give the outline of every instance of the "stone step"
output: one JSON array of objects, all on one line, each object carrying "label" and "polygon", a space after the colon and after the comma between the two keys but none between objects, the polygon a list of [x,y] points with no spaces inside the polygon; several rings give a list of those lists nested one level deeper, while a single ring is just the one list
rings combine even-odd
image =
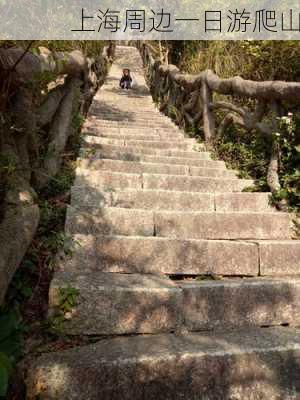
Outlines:
[{"label": "stone step", "polygon": [[93,208],[85,207],[84,211],[69,206],[67,211],[66,224],[66,231],[71,234],[81,233],[82,234],[101,234],[135,236],[152,236],[183,239],[223,239],[227,240],[242,239],[290,239],[290,219],[288,214],[280,213],[232,213],[204,212],[154,211],[112,207],[98,208]]},{"label": "stone step", "polygon": [[178,399],[200,400],[199,393],[202,399],[242,399],[246,400],[257,399],[296,399],[300,389],[299,377],[300,373],[300,329],[279,327],[266,329],[249,329],[225,332],[193,333],[182,335],[163,334],[107,339],[90,345],[78,347],[54,353],[47,353],[34,360],[29,369],[27,379],[27,399],[54,400],[60,399],[69,400],[79,399],[98,400],[137,400],[154,399],[159,400]]},{"label": "stone step", "polygon": [[[98,101],[96,100],[93,105],[95,105],[101,111],[99,111],[101,116],[122,116],[123,114],[122,110],[113,109],[115,108],[115,103],[110,101],[104,100],[100,98],[99,99]],[[144,119],[146,116],[151,118],[154,117],[159,117],[165,120],[167,118],[165,114],[163,114],[156,108],[151,105],[151,107],[146,106],[141,107],[141,110],[138,110],[139,112],[135,109],[134,108],[131,110],[134,115],[134,116],[141,117],[141,114],[142,115]],[[129,105],[130,105],[128,100],[126,103],[123,103],[124,106]],[[99,113],[97,113],[98,117]]]},{"label": "stone step", "polygon": [[117,150],[113,149],[109,146],[102,146],[101,152],[100,150],[86,148],[81,150],[81,158],[87,158],[92,160],[101,159],[113,159],[127,161],[135,161],[155,163],[166,164],[182,165],[186,165],[198,167],[203,168],[221,168],[226,169],[224,161],[217,160],[203,159],[200,154],[200,159],[191,158],[187,158],[167,156],[153,156],[145,154],[137,154],[130,152],[126,149],[124,147]]},{"label": "stone step", "polygon": [[[103,143],[100,138],[93,136],[83,136],[83,146],[88,148],[101,149],[102,154],[110,154],[110,152],[119,151],[130,153],[137,155],[142,154],[154,155],[163,156],[172,156],[186,158],[193,158],[205,160],[210,160],[210,153],[203,151],[204,149],[202,145],[195,145],[195,149],[200,151],[186,150],[180,150],[181,146],[180,144],[176,145],[169,150],[169,146],[161,147],[162,148],[148,146],[144,143],[139,143],[135,142],[130,146],[128,142],[121,144],[120,142],[118,145]],[[161,142],[166,144],[167,142]]]},{"label": "stone step", "polygon": [[159,134],[159,133],[155,134],[151,133],[151,135],[139,134],[130,134],[132,133],[126,134],[122,134],[118,132],[114,132],[102,130],[97,129],[99,128],[93,129],[89,128],[86,132],[87,135],[93,135],[98,136],[102,138],[108,138],[121,140],[125,141],[126,140],[132,140],[136,141],[138,140],[149,141],[170,140],[183,141],[183,139],[185,139],[183,135],[181,135],[170,133]]},{"label": "stone step", "polygon": [[147,189],[185,191],[200,192],[204,193],[211,192],[239,192],[248,187],[253,185],[253,181],[251,180],[231,178],[221,178],[188,176],[148,174],[143,174],[143,188]]},{"label": "stone step", "polygon": [[173,128],[173,124],[171,124],[166,121],[161,122],[157,121],[153,121],[150,119],[142,121],[131,121],[130,118],[121,120],[120,121],[110,120],[112,121],[100,119],[95,115],[93,121],[97,121],[97,124],[102,127],[108,128],[122,126],[123,128],[134,125],[135,128],[139,127],[140,128],[146,128],[144,129],[154,128],[154,127],[158,129]]},{"label": "stone step", "polygon": [[62,259],[60,263],[61,268],[72,273],[94,271],[104,272],[158,274],[177,275],[192,275],[213,274],[227,276],[257,276],[259,272],[259,261],[258,244],[244,241],[214,240],[184,240],[154,237],[130,236],[119,236],[85,235],[75,234],[73,238],[73,242],[68,252],[71,256]]},{"label": "stone step", "polygon": [[96,159],[80,158],[76,161],[78,166],[83,169],[89,169],[92,171],[99,170],[97,171],[108,170],[113,172],[136,173],[164,174],[175,175],[188,175],[193,176],[216,177],[236,178],[236,171],[218,168],[203,168],[180,165],[169,164],[149,163],[117,160],[105,159]]},{"label": "stone step", "polygon": [[269,193],[226,193],[222,194],[189,192],[164,191],[160,190],[140,190],[132,189],[114,192],[98,192],[87,186],[88,187],[72,187],[71,205],[78,207],[101,207],[105,206],[112,207],[132,208],[149,210],[190,211],[208,211],[231,212],[243,211],[246,212],[275,212],[275,208],[271,207],[269,203]]},{"label": "stone step", "polygon": [[127,209],[108,207],[102,209],[98,208],[87,208],[88,212],[81,211],[76,208],[68,206],[66,218],[65,230],[67,234],[74,234],[78,233],[85,234],[121,235],[130,236],[154,236],[154,213],[150,211],[131,209]]},{"label": "stone step", "polygon": [[300,275],[300,240],[291,240],[287,241],[265,241],[259,242],[260,260],[260,271],[261,275],[269,276],[292,275]]},{"label": "stone step", "polygon": [[233,278],[235,279],[209,280],[200,281],[194,280],[187,280],[177,283],[183,289],[183,297],[182,318],[185,322],[185,326],[188,331],[192,331],[241,328],[248,326],[268,326],[283,325],[300,326],[300,279],[290,278],[275,279],[251,278],[241,279]]},{"label": "stone step", "polygon": [[128,125],[124,126],[121,124],[109,127],[105,126],[91,116],[86,120],[83,126],[83,130],[87,130],[91,129],[104,132],[117,132],[125,134],[131,133],[132,134],[142,134],[146,135],[150,131],[151,134],[162,134],[167,133],[176,135],[183,136],[183,132],[179,130],[176,126],[168,126],[162,129],[154,126],[150,127],[152,128],[146,127],[139,127],[132,125]]},{"label": "stone step", "polygon": [[117,139],[121,139],[144,140],[160,140],[164,139],[168,141],[174,141],[172,140],[180,141],[187,138],[183,133],[173,130],[161,130],[153,129],[150,133],[148,129],[146,133],[144,130],[137,130],[120,128],[106,129],[99,127],[91,125],[82,131],[88,135],[103,137],[109,137]]},{"label": "stone step", "polygon": [[279,239],[291,239],[290,222],[290,216],[286,213],[271,213],[237,212],[233,213],[227,212],[207,212],[203,213],[199,212],[158,211],[154,213],[155,234],[159,237],[197,239],[226,239],[230,240],[239,239],[260,239],[264,240]]},{"label": "stone step", "polygon": [[169,278],[150,275],[101,273],[79,274],[74,274],[67,272],[57,272],[51,283],[49,298],[50,316],[54,317],[60,314],[60,298],[61,288],[72,287],[79,291],[76,303],[69,316],[63,324],[64,333],[75,335],[108,335],[142,333],[155,333],[170,332],[178,329],[181,325],[182,290],[173,283]]},{"label": "stone step", "polygon": [[142,189],[178,191],[207,193],[216,192],[240,192],[245,188],[253,184],[253,181],[233,178],[214,178],[174,175],[146,174],[130,174],[107,171],[91,171],[77,167],[76,172],[75,186],[92,186],[95,190],[106,191],[113,191],[119,189]]},{"label": "stone step", "polygon": [[141,111],[141,113],[136,112],[127,110],[123,112],[117,113],[104,113],[100,111],[102,107],[92,107],[90,114],[94,116],[97,120],[105,123],[116,122],[129,122],[133,124],[145,124],[147,125],[152,122],[152,123],[161,124],[170,126],[174,124],[164,116],[158,114],[152,111]]},{"label": "stone step", "polygon": [[175,125],[165,120],[159,120],[150,116],[147,120],[135,120],[133,117],[132,120],[128,119],[113,120],[105,119],[100,119],[97,115],[93,115],[89,115],[89,119],[86,123],[93,126],[107,130],[116,128],[120,128],[134,130],[141,130],[145,129],[158,130],[163,130],[175,132],[179,133],[179,132],[183,133]]},{"label": "stone step", "polygon": [[144,147],[152,149],[173,149],[178,150],[191,151],[195,149],[204,149],[203,145],[198,144],[192,139],[186,139],[178,141],[173,140],[171,141],[166,141],[160,140],[156,141],[144,140],[127,140],[108,138],[103,137],[91,136],[86,135],[84,141],[85,144],[97,146],[98,144],[101,148],[101,145],[110,145],[130,147]]},{"label": "stone step", "polygon": [[193,331],[240,328],[251,326],[271,326],[282,325],[299,326],[300,322],[300,280],[291,278],[273,279],[258,278],[210,280],[199,281],[195,280],[173,281],[163,276],[132,274],[123,274],[94,272],[90,273],[83,272],[76,274],[65,271],[57,271],[51,283],[49,295],[49,316],[53,318],[61,314],[60,305],[60,295],[63,288],[71,287],[77,290],[76,305],[66,313],[63,328],[64,333],[75,335],[110,335],[159,333],[183,330]]}]

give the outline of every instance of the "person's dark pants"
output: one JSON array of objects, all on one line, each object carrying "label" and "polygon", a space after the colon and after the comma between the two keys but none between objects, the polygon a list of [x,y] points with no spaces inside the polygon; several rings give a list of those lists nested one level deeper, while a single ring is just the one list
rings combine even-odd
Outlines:
[{"label": "person's dark pants", "polygon": [[125,81],[121,83],[121,88],[124,89],[130,89],[131,87],[131,83],[129,81]]}]

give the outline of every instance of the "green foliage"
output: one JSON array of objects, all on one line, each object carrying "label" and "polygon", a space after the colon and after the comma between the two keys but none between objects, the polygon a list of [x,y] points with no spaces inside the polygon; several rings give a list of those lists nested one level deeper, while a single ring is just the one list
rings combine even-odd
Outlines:
[{"label": "green foliage", "polygon": [[228,166],[239,171],[239,177],[245,179],[254,178],[256,181],[257,190],[268,190],[266,182],[266,178],[268,163],[270,156],[270,141],[255,132],[245,134],[240,130],[233,126],[231,126],[223,137],[218,138],[215,143],[215,149],[218,158],[225,160]]},{"label": "green foliage", "polygon": [[281,153],[280,176],[280,182],[283,188],[275,195],[280,199],[288,200],[287,201],[294,211],[300,211],[300,137],[299,133],[300,127],[300,114],[294,115],[290,113],[286,116],[282,117],[279,121],[279,126],[280,130],[276,134]]},{"label": "green foliage", "polygon": [[64,329],[65,323],[68,318],[68,314],[71,314],[72,310],[78,303],[79,290],[70,286],[69,286],[59,288],[58,298],[59,296],[58,306],[55,313],[48,321],[48,331],[55,335],[59,335],[64,334]]},{"label": "green foliage", "polygon": [[69,167],[65,167],[61,172],[51,179],[45,189],[44,188],[41,194],[45,198],[58,196],[68,191],[72,185],[73,179],[74,181],[75,174],[74,167],[73,169],[70,165]]},{"label": "green foliage", "polygon": [[10,378],[13,372],[16,363],[22,354],[22,333],[24,329],[22,325],[21,320],[17,311],[13,310],[2,309],[0,312],[0,397],[5,397],[7,393]]},{"label": "green foliage", "polygon": [[[34,41],[30,50],[33,54],[39,54],[38,47],[43,46],[47,48],[53,52],[69,52],[75,50],[80,50],[87,56],[92,57],[96,57],[100,55],[107,41],[96,40],[98,41],[82,41],[74,40],[76,41],[68,40],[52,40],[48,41],[44,40],[45,41]],[[28,45],[28,41],[0,41],[0,47],[4,46],[7,47],[16,46],[21,47],[25,49]]]},{"label": "green foliage", "polygon": [[0,154],[0,176],[9,176],[13,174],[16,170],[17,166],[17,160],[12,155]]},{"label": "green foliage", "polygon": [[77,303],[77,299],[79,295],[79,290],[70,286],[66,286],[68,287],[63,287],[59,289],[59,307],[61,311],[65,314],[68,312],[70,312]]},{"label": "green foliage", "polygon": [[9,357],[4,353],[0,352],[0,397],[5,397],[7,393],[9,381],[11,375],[13,371],[13,365]]},{"label": "green foliage", "polygon": [[182,70],[191,73],[197,73],[208,68],[213,70],[219,75],[224,78],[231,77],[235,75],[239,75],[246,79],[261,80],[299,80],[300,72],[300,66],[298,61],[300,56],[300,47],[298,41],[183,41],[180,46],[180,57],[177,56],[178,50],[171,46],[171,59]]},{"label": "green foliage", "polygon": [[216,140],[215,147],[216,155],[220,158],[224,159],[231,168],[238,169],[240,178],[255,178],[255,187],[247,188],[246,191],[251,191],[256,190],[265,191],[269,190],[266,180],[272,140],[277,140],[280,148],[280,155],[279,178],[282,189],[273,195],[273,203],[276,204],[282,200],[286,200],[290,207],[291,211],[298,211],[300,207],[300,148],[299,143],[300,139],[298,134],[300,127],[300,115],[296,115],[288,114],[278,120],[279,132],[275,132],[272,138],[264,137],[255,131],[247,133],[233,126],[229,127],[224,135]]}]

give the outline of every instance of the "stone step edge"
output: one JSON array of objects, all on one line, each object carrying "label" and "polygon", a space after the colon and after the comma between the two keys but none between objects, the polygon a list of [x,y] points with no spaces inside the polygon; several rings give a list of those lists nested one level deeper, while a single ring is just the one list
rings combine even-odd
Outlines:
[{"label": "stone step edge", "polygon": [[[206,159],[211,159],[211,152],[205,151],[205,147],[199,147],[197,152],[197,150],[193,148],[199,145],[186,144],[186,148],[184,149],[180,147],[183,143],[173,143],[173,145],[169,147],[164,147],[160,148],[158,147],[154,147],[144,141],[138,141],[139,143],[130,144],[125,140],[120,141],[124,143],[105,143],[105,141],[96,141],[90,139],[100,139],[96,136],[88,136],[89,140],[84,140],[82,149],[86,148],[93,149],[104,150],[108,150],[106,147],[113,147],[109,150],[123,151],[123,150],[137,154],[144,154],[163,155],[168,152],[176,152],[181,154],[182,158],[194,158],[190,154],[196,155],[201,157],[206,156]],[[144,153],[145,149],[150,150],[154,153]],[[165,142],[163,143],[169,145],[169,142]],[[160,142],[156,142],[158,146]],[[88,137],[85,135],[84,139]],[[111,140],[108,138],[103,138],[106,139]]]},{"label": "stone step edge", "polygon": [[183,175],[163,174],[147,173],[143,173],[117,172],[109,170],[91,170],[88,168],[76,167],[76,175],[82,171],[83,172],[87,171],[89,174],[82,174],[82,176],[86,176],[90,174],[97,175],[101,176],[101,174],[108,173],[115,176],[120,175],[136,177],[141,179],[145,176],[152,176],[157,177],[162,176],[175,177],[179,179],[182,178],[202,179],[208,181],[225,181],[227,182],[234,181],[232,182],[241,181],[249,183],[249,187],[254,181],[251,179],[247,179],[231,177],[212,177]]},{"label": "stone step edge", "polygon": [[[96,208],[92,207],[84,210],[69,205],[67,209],[66,222],[66,229],[68,233],[100,233],[107,234],[114,233],[126,236],[135,235],[137,231],[142,236],[152,236],[172,238],[180,238],[226,240],[287,240],[292,238],[289,213],[259,212],[240,212],[190,211],[174,211],[140,210],[133,208],[111,207]],[[99,224],[98,229],[93,225]]]},{"label": "stone step edge", "polygon": [[[199,161],[205,163],[213,165],[217,168],[226,169],[225,162],[221,160],[205,159],[200,159],[185,157],[178,157],[174,156],[162,155],[140,154],[136,155],[132,152],[126,152],[124,148],[120,149],[122,150],[114,149],[113,148],[112,155],[121,156],[117,153],[124,153],[124,155],[130,154],[134,157],[144,157],[149,158],[149,157],[162,159],[161,158],[166,159],[165,163],[168,163],[168,161],[176,159],[178,162],[171,164],[174,165],[190,165],[196,167],[198,165],[186,164],[186,162],[195,162]],[[90,159],[91,155],[94,159],[99,160],[104,159],[101,150],[87,147],[81,147],[81,159]],[[110,156],[106,153],[105,158],[111,160],[115,160],[126,161],[126,160],[115,158],[107,158]],[[132,160],[136,162],[141,160],[134,159]]]},{"label": "stone step edge", "polygon": [[[42,355],[31,363],[26,380],[28,400],[39,398],[45,400],[81,398],[95,400],[100,397],[106,400],[114,398],[139,400],[153,397],[154,392],[156,400],[183,398],[197,398],[200,392],[208,398],[219,398],[219,394],[228,390],[232,393],[242,393],[245,400],[257,395],[257,398],[286,398],[292,393],[296,394],[298,390],[299,365],[296,361],[300,355],[300,330],[296,328],[271,328],[267,329],[246,329],[223,333],[215,333],[176,335],[151,335],[109,339],[93,344]],[[224,380],[216,371],[226,371]],[[122,385],[115,385],[121,375]],[[245,376],[254,378],[245,380]],[[91,393],[91,383],[94,389]],[[280,375],[280,384],[277,383]],[[79,379],[81,375],[86,378]]]},{"label": "stone step edge", "polygon": [[[299,326],[300,320],[300,312],[295,312],[300,296],[300,277],[262,278],[241,278],[209,280],[200,281],[195,280],[173,281],[165,276],[156,276],[144,274],[132,274],[93,272],[86,273],[62,271],[56,271],[50,286],[49,299],[49,317],[60,314],[60,290],[70,287],[76,289],[78,296],[83,299],[83,303],[79,300],[69,313],[76,317],[65,321],[65,328],[69,334],[102,335],[123,334],[159,333],[183,330],[193,332],[247,326],[278,326],[282,325]],[[113,303],[108,310],[114,310],[113,304],[119,307],[110,317],[105,318],[104,313],[98,314],[98,323],[94,321],[92,309],[90,319],[85,312],[86,302],[96,305],[98,300],[100,305],[109,296]],[[129,323],[122,319],[125,313],[132,309],[128,302],[123,303],[121,295],[135,297],[137,309],[132,311],[133,320]],[[268,305],[273,312],[267,313],[257,307],[253,311],[253,303],[259,294],[264,300],[264,305]],[[167,307],[164,322],[156,318],[157,310],[161,307]],[[240,299],[232,310],[225,311],[228,299]],[[142,303],[145,295],[149,295],[148,311]],[[141,318],[139,306],[146,312],[145,318]],[[216,303],[219,295],[224,299],[220,304]],[[207,305],[198,310],[198,304]],[[83,328],[82,318],[85,319],[86,324]],[[139,320],[139,327],[135,323],[135,318]],[[155,313],[151,314],[152,306]],[[283,292],[280,300],[280,291]],[[292,295],[288,298],[287,293]]]},{"label": "stone step edge", "polygon": [[[171,138],[167,138],[170,140],[165,140],[161,137],[156,138],[159,140],[145,139],[133,138],[113,138],[102,136],[98,136],[85,134],[84,136],[89,140],[94,139],[91,141],[95,141],[95,144],[107,144],[118,145],[128,147],[133,146],[129,142],[137,142],[141,145],[146,145],[151,147],[151,144],[161,144],[165,145],[165,144],[170,146],[170,151],[174,147],[183,145],[190,146],[191,150],[193,150],[193,147],[197,147],[200,149],[204,149],[203,144],[197,143],[195,139],[189,138],[184,138],[177,140],[171,140]],[[111,141],[113,143],[105,143]]]},{"label": "stone step edge", "polygon": [[[117,165],[117,164],[124,163],[130,165],[130,163],[135,163],[141,165],[141,167],[145,166],[161,167],[162,171],[159,175],[171,175],[167,173],[165,174],[163,173],[163,167],[168,168],[172,169],[172,168],[176,169],[177,164],[157,163],[150,162],[144,161],[137,161],[119,160],[107,158],[103,158],[94,160],[84,157],[78,157],[76,161],[78,168],[85,170],[90,170],[95,173],[97,170],[96,168],[86,167],[87,166],[81,167],[80,164],[89,161],[92,163],[93,161],[113,162]],[[194,177],[198,175],[192,175],[192,171],[196,169],[212,171],[216,172],[220,171],[226,171],[233,174],[238,174],[238,170],[228,169],[224,164],[224,168],[220,167],[221,168],[205,167],[200,167],[189,165],[181,165],[181,167],[185,169],[186,173],[181,176],[192,176]],[[105,169],[103,169],[99,168],[99,172]],[[104,170],[108,172],[109,168]],[[211,176],[207,176],[208,179]],[[113,172],[118,172],[116,171],[110,171]],[[205,175],[203,176],[200,177],[206,177]]]},{"label": "stone step edge", "polygon": [[[221,239],[185,239],[171,238],[152,236],[134,236],[110,235],[72,234],[69,239],[66,245],[71,248],[77,245],[77,241],[81,239],[85,242],[89,239],[93,239],[95,243],[99,243],[108,241],[113,242],[114,240],[128,243],[137,242],[146,242],[160,244],[187,244],[191,245],[196,244],[214,244],[221,245],[230,244],[251,246],[255,251],[255,256],[258,265],[251,266],[251,273],[244,273],[244,267],[237,273],[219,274],[223,276],[271,276],[292,276],[300,274],[300,240],[270,240],[252,239],[248,240],[242,239],[227,240]],[[199,275],[198,273],[186,272],[181,271],[178,273],[167,273],[167,275],[190,276]],[[204,270],[200,275],[207,275],[208,270]],[[159,275],[166,275],[166,274],[160,271]]]},{"label": "stone step edge", "polygon": [[[114,203],[116,197],[124,195],[129,195],[134,201],[134,196],[145,195],[154,196],[158,197],[167,195],[170,199],[183,196],[188,196],[201,201],[202,199],[206,201],[207,207],[206,206],[207,211],[223,211],[228,207],[226,211],[233,212],[238,212],[241,210],[236,210],[227,205],[227,207],[225,202],[233,204],[235,199],[247,199],[260,200],[266,205],[258,211],[265,212],[278,212],[277,209],[270,204],[271,192],[262,192],[218,193],[214,192],[208,193],[166,190],[144,189],[135,189],[119,190],[115,192],[108,192],[100,191],[99,194],[104,202],[102,205],[89,204],[85,198],[84,203],[79,202],[76,204],[72,204],[72,199],[76,196],[76,192],[80,192],[88,194],[90,190],[89,186],[73,186],[71,189],[71,205],[78,207],[80,209],[84,209],[86,207],[97,207],[101,208],[106,205],[110,207],[120,207]],[[135,205],[135,209],[150,209],[148,208],[140,208]],[[246,211],[250,211],[249,204]],[[252,207],[255,208],[255,203]]]}]

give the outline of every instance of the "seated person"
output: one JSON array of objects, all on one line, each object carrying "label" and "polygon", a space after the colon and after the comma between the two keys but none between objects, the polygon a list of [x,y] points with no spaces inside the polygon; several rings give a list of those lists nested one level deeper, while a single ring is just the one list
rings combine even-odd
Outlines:
[{"label": "seated person", "polygon": [[123,75],[120,81],[120,87],[123,89],[129,89],[131,88],[132,78],[130,74],[130,70],[128,69],[124,69],[123,71]]}]

